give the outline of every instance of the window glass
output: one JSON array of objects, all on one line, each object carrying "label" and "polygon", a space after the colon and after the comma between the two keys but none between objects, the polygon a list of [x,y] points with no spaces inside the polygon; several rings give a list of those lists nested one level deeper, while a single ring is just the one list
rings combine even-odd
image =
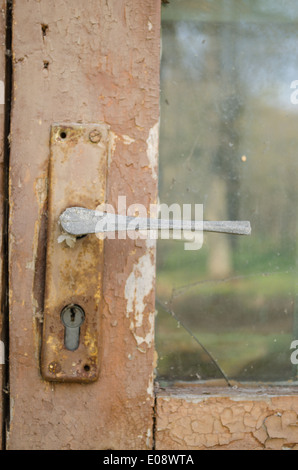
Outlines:
[{"label": "window glass", "polygon": [[297,215],[298,197],[298,2],[294,0],[274,2],[270,0],[172,0],[162,10],[161,109],[159,189],[160,203],[204,204],[204,220],[250,220],[253,232],[249,237],[218,234],[204,234],[204,246],[198,251],[186,251],[182,241],[159,240],[157,251],[157,323],[156,344],[158,356],[157,381],[162,382],[221,379],[226,381],[253,382],[296,383],[298,369],[293,341],[298,339],[298,253],[297,249],[298,231]]}]

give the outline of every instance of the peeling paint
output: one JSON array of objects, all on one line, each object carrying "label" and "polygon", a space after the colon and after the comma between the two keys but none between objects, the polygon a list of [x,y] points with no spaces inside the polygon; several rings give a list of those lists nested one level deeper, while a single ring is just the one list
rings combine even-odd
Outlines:
[{"label": "peeling paint", "polygon": [[135,142],[135,139],[132,138],[127,135],[122,135],[122,139],[125,145],[130,145]]},{"label": "peeling paint", "polygon": [[146,439],[146,447],[150,449],[151,441],[152,432],[151,429],[149,429],[147,430]]},{"label": "peeling paint", "polygon": [[150,330],[148,332],[145,337],[139,336],[134,333],[134,336],[136,340],[138,345],[142,344],[144,342],[150,347],[151,347],[154,335],[154,320],[155,316],[154,313],[149,313],[149,317],[148,318],[150,326]]},{"label": "peeling paint", "polygon": [[155,260],[153,255],[152,257],[152,241],[147,240],[147,253],[139,258],[138,262],[134,265],[131,274],[128,276],[125,287],[125,298],[127,301],[126,317],[131,319],[130,327],[138,346],[145,342],[150,347],[152,344],[154,336],[154,322],[155,312],[150,312],[148,317],[149,325],[149,331],[143,336],[137,334],[137,329],[139,329],[143,326],[144,318],[144,314],[146,306],[146,298],[154,288],[155,272]]},{"label": "peeling paint", "polygon": [[265,393],[260,397],[252,396],[242,397],[242,401],[233,399],[227,392],[224,396],[201,397],[202,401],[198,401],[198,392],[193,392],[193,399],[186,398],[182,389],[175,395],[157,396],[156,433],[156,450],[167,449],[196,449],[200,450],[209,449],[243,450],[282,449],[298,449],[298,401],[296,396],[288,396],[270,397]]},{"label": "peeling paint", "polygon": [[155,396],[154,395],[154,380],[153,373],[152,373],[149,379],[149,381],[147,389],[147,394],[151,397]]},{"label": "peeling paint", "polygon": [[156,171],[158,159],[158,155],[159,135],[159,122],[158,122],[150,129],[148,138],[146,142],[147,144],[147,156],[149,161],[149,165],[151,169],[152,173],[152,177],[157,180],[157,175]]},{"label": "peeling paint", "polygon": [[109,134],[108,153],[108,169],[110,166],[115,152],[117,139],[119,139],[119,136],[112,131],[110,130]]}]

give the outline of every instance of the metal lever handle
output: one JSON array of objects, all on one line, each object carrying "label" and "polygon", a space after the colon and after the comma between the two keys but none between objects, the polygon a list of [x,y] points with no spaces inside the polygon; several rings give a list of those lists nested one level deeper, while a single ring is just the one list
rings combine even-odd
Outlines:
[{"label": "metal lever handle", "polygon": [[72,207],[66,209],[60,216],[59,221],[62,229],[70,235],[79,236],[96,233],[133,230],[160,230],[164,229],[214,232],[230,234],[245,235],[250,235],[251,231],[250,221],[201,221],[171,220],[135,217],[106,213],[79,207]]}]

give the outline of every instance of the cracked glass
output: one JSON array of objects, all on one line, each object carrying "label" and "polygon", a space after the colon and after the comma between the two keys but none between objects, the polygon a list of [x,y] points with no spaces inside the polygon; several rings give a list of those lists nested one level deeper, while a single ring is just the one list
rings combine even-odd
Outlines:
[{"label": "cracked glass", "polygon": [[298,231],[297,219],[298,121],[298,63],[298,3],[293,0],[275,2],[263,0],[171,0],[162,9],[161,111],[159,187],[160,202],[168,204],[204,204],[204,220],[250,220],[252,228],[251,236],[240,236],[205,233],[203,247],[195,251],[185,251],[183,241],[159,240],[157,246],[157,287],[156,346],[158,357],[156,373],[158,383],[218,381],[228,384],[253,383],[295,384],[297,380],[298,318],[298,253],[297,249]]}]

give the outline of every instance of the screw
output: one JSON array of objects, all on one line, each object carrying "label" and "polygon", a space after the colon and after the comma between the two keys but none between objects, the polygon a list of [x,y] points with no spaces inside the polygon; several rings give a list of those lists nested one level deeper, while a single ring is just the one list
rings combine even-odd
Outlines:
[{"label": "screw", "polygon": [[90,132],[89,137],[90,141],[93,143],[99,143],[102,137],[102,136],[101,132],[97,130],[94,130]]},{"label": "screw", "polygon": [[48,367],[49,371],[54,374],[61,372],[61,366],[58,362],[54,361],[50,363]]}]

